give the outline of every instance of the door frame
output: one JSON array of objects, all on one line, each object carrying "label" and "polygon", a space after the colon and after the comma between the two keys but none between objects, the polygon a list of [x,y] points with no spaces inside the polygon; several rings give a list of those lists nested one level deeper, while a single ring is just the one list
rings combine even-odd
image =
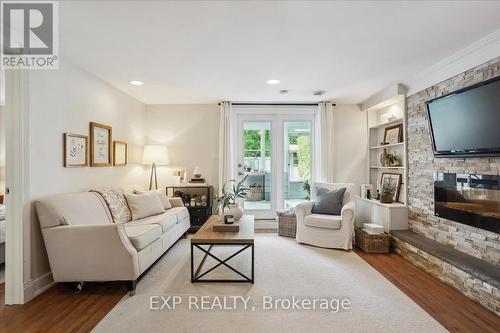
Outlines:
[{"label": "door frame", "polygon": [[311,179],[314,179],[316,170],[315,164],[317,151],[315,143],[316,139],[316,119],[318,108],[316,105],[307,106],[299,105],[234,105],[233,109],[234,115],[232,127],[236,129],[233,133],[232,141],[236,143],[233,147],[234,167],[233,173],[237,175],[239,171],[237,165],[242,163],[242,146],[243,142],[242,131],[242,125],[244,121],[271,121],[271,168],[273,176],[271,186],[271,210],[262,211],[252,210],[247,212],[255,216],[256,219],[275,219],[275,210],[283,208],[283,191],[279,184],[283,184],[284,146],[283,142],[284,138],[284,121],[310,121],[312,130],[311,133]]},{"label": "door frame", "polygon": [[6,153],[6,188],[5,192],[6,208],[6,237],[5,276],[5,304],[25,304],[25,290],[24,281],[30,278],[31,270],[29,266],[31,262],[30,254],[31,246],[30,242],[25,242],[25,237],[30,235],[31,208],[30,199],[30,148],[30,128],[29,95],[30,91],[29,87],[30,77],[29,71],[16,69],[5,70],[5,90]]}]

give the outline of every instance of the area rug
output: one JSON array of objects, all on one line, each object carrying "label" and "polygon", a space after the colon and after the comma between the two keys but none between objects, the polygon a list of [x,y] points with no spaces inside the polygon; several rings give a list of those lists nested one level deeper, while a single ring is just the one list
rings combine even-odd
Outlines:
[{"label": "area rug", "polygon": [[[190,281],[190,239],[182,239],[138,282],[136,296],[125,296],[117,305],[95,328],[93,332],[324,332],[447,332],[441,325],[390,282],[353,252],[325,249],[296,244],[295,240],[272,235],[257,234],[255,241],[255,284],[203,283],[193,285]],[[246,250],[227,262],[245,274],[249,274],[250,251]],[[237,274],[221,265],[205,277],[231,277]],[[227,258],[236,249],[221,249],[216,255]],[[205,264],[206,270],[218,262],[209,258]],[[199,252],[195,257],[196,262],[202,258]]]}]

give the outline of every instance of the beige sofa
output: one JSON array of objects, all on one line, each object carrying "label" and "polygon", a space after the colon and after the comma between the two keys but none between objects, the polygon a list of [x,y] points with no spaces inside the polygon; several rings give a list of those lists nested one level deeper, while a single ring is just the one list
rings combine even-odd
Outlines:
[{"label": "beige sofa", "polygon": [[114,223],[107,205],[102,196],[95,192],[83,192],[52,196],[35,202],[36,209],[48,255],[53,277],[56,282],[113,281],[128,281],[127,286],[133,294],[137,278],[143,273],[181,237],[186,233],[190,226],[189,214],[179,198],[169,198],[172,207],[161,214],[123,224],[119,223]]}]

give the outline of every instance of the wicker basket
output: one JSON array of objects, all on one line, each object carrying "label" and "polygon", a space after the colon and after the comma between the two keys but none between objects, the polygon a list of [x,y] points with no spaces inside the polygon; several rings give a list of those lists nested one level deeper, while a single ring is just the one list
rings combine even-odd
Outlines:
[{"label": "wicker basket", "polygon": [[278,221],[278,232],[280,236],[295,238],[296,236],[296,228],[297,222],[295,213],[291,211],[277,211]]},{"label": "wicker basket", "polygon": [[246,198],[247,201],[261,201],[262,199],[263,187],[261,186],[252,186],[247,193]]},{"label": "wicker basket", "polygon": [[367,253],[390,253],[390,235],[385,233],[381,234],[370,234],[358,227],[355,227],[355,241],[357,246]]}]

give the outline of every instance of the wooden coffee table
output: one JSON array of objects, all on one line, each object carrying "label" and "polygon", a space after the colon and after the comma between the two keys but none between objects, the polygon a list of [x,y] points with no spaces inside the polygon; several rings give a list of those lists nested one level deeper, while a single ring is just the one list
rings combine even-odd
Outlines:
[{"label": "wooden coffee table", "polygon": [[[195,234],[191,239],[191,282],[214,282],[225,283],[229,282],[250,283],[254,284],[254,217],[251,215],[245,215],[237,222],[241,225],[239,232],[214,232],[211,227],[216,223],[220,223],[224,217],[217,215],[212,215],[208,220]],[[251,250],[251,277],[247,276],[228,264],[228,261],[247,249]],[[231,270],[241,276],[241,279],[204,279],[202,278],[221,265],[223,265]],[[229,247],[239,246],[236,252],[224,259],[218,258],[211,250],[215,247],[222,247],[220,246]],[[218,264],[201,273],[201,271],[208,256],[218,261]],[[196,248],[205,254],[195,270],[194,255]],[[208,246],[208,248],[202,246]]]}]

